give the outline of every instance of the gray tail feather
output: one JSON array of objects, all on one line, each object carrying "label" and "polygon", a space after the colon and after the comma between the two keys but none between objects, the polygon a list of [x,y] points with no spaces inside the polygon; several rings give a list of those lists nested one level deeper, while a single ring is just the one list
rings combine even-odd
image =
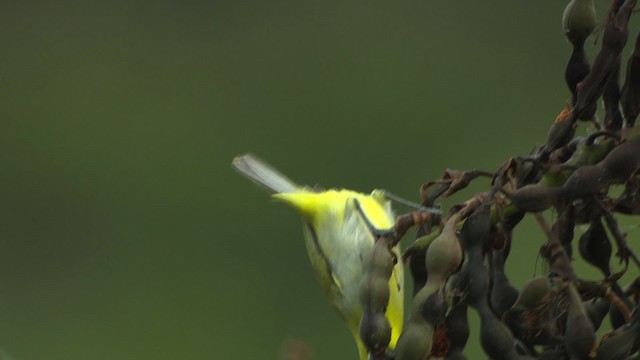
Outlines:
[{"label": "gray tail feather", "polygon": [[299,186],[282,174],[263,161],[250,154],[234,157],[232,164],[239,172],[263,188],[272,193],[280,193],[295,192],[300,190]]}]

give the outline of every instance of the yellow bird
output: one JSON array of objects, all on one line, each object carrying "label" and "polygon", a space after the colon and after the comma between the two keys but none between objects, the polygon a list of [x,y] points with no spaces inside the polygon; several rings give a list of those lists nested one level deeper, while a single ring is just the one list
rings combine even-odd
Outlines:
[{"label": "yellow bird", "polygon": [[[375,190],[369,195],[347,190],[329,190],[317,192],[308,188],[299,186],[265,163],[250,154],[234,158],[233,165],[238,171],[273,194],[274,198],[288,204],[300,213],[304,221],[304,231],[307,251],[313,267],[322,287],[330,302],[346,323],[353,335],[357,344],[361,360],[368,359],[367,351],[359,334],[359,326],[363,311],[360,299],[360,288],[366,266],[366,260],[374,247],[375,239],[382,234],[393,233],[395,222],[390,203],[384,196],[383,191]],[[402,263],[398,262],[393,269],[393,274],[388,283],[390,292],[389,301],[385,314],[391,326],[391,338],[388,348],[393,350],[402,330],[403,318],[403,294],[404,278]],[[399,259],[400,251],[396,245],[392,250]]]}]

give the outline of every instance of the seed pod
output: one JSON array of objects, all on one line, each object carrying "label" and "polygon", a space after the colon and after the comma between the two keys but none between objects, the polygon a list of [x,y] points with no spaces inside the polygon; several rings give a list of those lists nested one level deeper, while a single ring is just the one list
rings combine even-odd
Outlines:
[{"label": "seed pod", "polygon": [[605,335],[597,351],[596,360],[625,360],[630,355],[635,343],[640,337],[640,323],[636,321],[611,332]]},{"label": "seed pod", "polygon": [[575,171],[567,180],[564,185],[560,189],[560,191],[564,197],[571,199],[579,198],[594,194],[609,185],[610,181],[610,178],[606,170],[596,165],[589,166],[584,166]]},{"label": "seed pod", "polygon": [[622,127],[623,121],[619,106],[620,96],[619,74],[620,68],[620,58],[619,56],[613,67],[612,74],[604,89],[603,95],[603,99],[605,110],[605,114],[604,125],[607,130],[616,131],[620,130]]},{"label": "seed pod", "polygon": [[487,306],[482,306],[477,309],[481,320],[480,331],[480,340],[482,348],[490,358],[498,360],[514,360],[519,359],[514,347],[514,338],[510,331],[503,323],[499,321]]},{"label": "seed pod", "polygon": [[395,265],[394,258],[391,251],[390,252],[389,243],[386,238],[380,238],[377,242],[371,254],[371,258],[369,267],[369,271],[375,273],[377,276],[385,278],[390,278],[392,274],[394,265]]},{"label": "seed pod", "polygon": [[513,335],[529,347],[537,345],[555,346],[560,344],[563,340],[556,336],[557,330],[553,328],[548,315],[548,309],[543,308],[534,310],[527,310],[521,307],[516,306],[506,311],[502,320],[505,325],[509,328]]},{"label": "seed pod", "polygon": [[412,302],[410,318],[401,335],[396,346],[396,359],[414,360],[423,360],[431,352],[436,322],[444,316],[444,309],[445,305],[443,291],[448,277],[458,268],[462,258],[462,250],[456,234],[456,227],[461,215],[457,213],[448,220],[439,236],[434,239],[427,249],[425,259],[428,276],[426,283],[415,295]]},{"label": "seed pod", "polygon": [[446,324],[448,332],[448,336],[451,344],[446,359],[464,359],[463,351],[469,336],[469,329],[466,303],[462,302],[454,302],[446,318]]},{"label": "seed pod", "polygon": [[475,209],[475,210],[465,221],[460,232],[460,240],[465,250],[468,250],[475,247],[482,247],[487,243],[491,227],[490,206],[488,203],[484,203]]},{"label": "seed pod", "polygon": [[572,0],[565,8],[562,19],[562,26],[569,41],[573,44],[582,44],[593,31],[595,27],[596,19],[596,13],[593,0]]},{"label": "seed pod", "polygon": [[425,321],[417,318],[408,322],[403,331],[396,346],[396,360],[422,360],[426,359],[431,350],[433,333],[434,330],[432,325],[429,324]]},{"label": "seed pod", "polygon": [[530,280],[525,283],[519,296],[514,305],[530,309],[535,309],[548,302],[551,295],[551,285],[547,276],[540,276]]},{"label": "seed pod", "polygon": [[640,176],[635,175],[628,180],[625,184],[625,190],[615,201],[614,207],[614,211],[629,215],[634,215],[640,213]]},{"label": "seed pod", "polygon": [[412,305],[412,314],[401,335],[396,346],[396,360],[421,360],[426,359],[431,352],[436,321],[443,315],[445,304],[442,288],[438,289],[428,294],[428,287],[426,292],[423,288],[414,298]]},{"label": "seed pod", "polygon": [[373,276],[367,276],[363,281],[360,288],[360,300],[364,308],[379,312],[384,312],[388,305],[390,293],[388,282],[390,282],[388,278]]},{"label": "seed pod", "polygon": [[389,322],[383,313],[369,311],[365,311],[360,322],[359,328],[360,336],[368,351],[375,356],[385,352],[391,338],[391,327]]},{"label": "seed pod", "polygon": [[461,239],[467,252],[467,268],[469,279],[468,283],[467,300],[480,316],[481,322],[480,328],[481,334],[480,338],[483,349],[492,359],[501,360],[516,360],[518,356],[515,350],[513,336],[507,327],[495,317],[487,302],[489,278],[482,258],[482,248],[487,242],[489,236],[491,223],[490,218],[490,203],[483,203],[467,218],[461,230]]},{"label": "seed pod", "polygon": [[462,259],[462,251],[459,240],[456,233],[456,227],[459,220],[459,215],[454,215],[448,221],[440,234],[431,244],[427,250],[426,257],[426,266],[429,276],[427,283],[432,279],[443,284],[446,280],[459,266]]},{"label": "seed pod", "polygon": [[609,262],[612,252],[612,247],[605,229],[600,219],[595,219],[591,224],[587,231],[579,238],[579,251],[584,260],[601,270],[607,278],[611,273]]},{"label": "seed pod", "polygon": [[626,1],[615,16],[606,23],[603,35],[602,46],[595,59],[591,70],[582,83],[578,92],[576,103],[574,107],[574,111],[578,117],[601,96],[607,83],[614,72],[615,64],[619,61],[619,57],[626,43],[628,35],[628,21],[636,1]]},{"label": "seed pod", "polygon": [[[556,119],[552,126],[550,128],[547,135],[546,149],[549,153],[568,144],[573,138],[575,134],[577,115],[581,115],[586,108],[586,104],[578,113],[574,113],[571,109],[567,108],[563,109]],[[577,99],[573,109],[577,107]]]},{"label": "seed pod", "polygon": [[416,307],[420,314],[423,320],[430,324],[435,325],[443,316],[445,312],[446,303],[444,297],[444,285],[428,296],[424,301],[420,301],[420,305]]},{"label": "seed pod", "polygon": [[491,287],[489,301],[492,310],[498,318],[502,318],[504,312],[511,308],[519,296],[519,292],[512,286],[507,277],[505,272],[503,251],[499,250],[500,251],[493,251],[491,255],[491,269],[493,282]]},{"label": "seed pod", "polygon": [[508,257],[511,245],[511,241],[513,229],[521,222],[527,212],[519,211],[503,219],[502,224],[503,230],[507,236],[508,240],[505,247],[503,255],[505,258]]},{"label": "seed pod", "polygon": [[[587,59],[584,49],[584,42],[588,36],[592,33],[595,26],[595,8],[592,0],[572,0],[567,6],[563,14],[562,23],[565,34],[572,45],[572,52],[565,70],[565,80],[572,95],[571,105],[574,106],[577,100],[578,86],[590,72],[590,65]],[[598,105],[594,102],[593,104],[579,114],[579,119],[589,120],[593,119]],[[561,129],[563,133],[572,136],[574,132]],[[570,140],[564,140],[563,144]]]},{"label": "seed pod", "polygon": [[484,306],[488,307],[487,302],[487,296],[489,281],[487,271],[483,263],[482,254],[482,249],[488,238],[490,229],[490,213],[488,204],[483,204],[474,211],[474,213],[467,218],[461,230],[461,240],[467,252],[467,261],[469,281],[469,286],[467,292],[467,298],[470,305],[476,308]]},{"label": "seed pod", "polygon": [[572,358],[588,360],[592,358],[594,353],[595,340],[594,329],[587,315],[580,297],[574,285],[570,284],[568,288],[568,312],[565,336],[565,345]]},{"label": "seed pod", "polygon": [[564,250],[563,246],[556,242],[550,242],[540,247],[540,255],[546,260],[549,265],[549,273],[552,274],[559,279],[565,280],[574,280],[576,276],[572,266],[571,265],[571,261]]},{"label": "seed pod", "polygon": [[590,70],[590,65],[587,59],[583,44],[573,46],[572,52],[565,69],[565,81],[572,95],[572,105],[576,103],[578,85],[581,83],[588,74]]},{"label": "seed pod", "polygon": [[567,254],[570,259],[572,256],[572,242],[574,234],[575,220],[575,208],[573,204],[569,204],[560,210],[556,221],[553,225],[552,230],[555,235]]},{"label": "seed pod", "polygon": [[451,304],[445,319],[445,325],[447,330],[447,334],[450,344],[448,353],[446,355],[446,359],[456,359],[461,360],[466,358],[463,353],[466,344],[469,337],[469,328],[467,312],[468,307],[463,295],[465,289],[468,285],[466,274],[467,268],[463,267],[461,271],[450,278],[448,283],[451,287],[447,292],[454,294],[451,299]]},{"label": "seed pod", "polygon": [[628,37],[628,25],[629,19],[635,7],[637,0],[631,0],[629,1],[619,1],[615,6],[620,5],[614,15],[606,22],[603,34],[602,43],[602,48],[607,49],[614,53],[620,54],[624,48]]},{"label": "seed pod", "polygon": [[627,180],[631,175],[637,171],[640,166],[640,138],[636,137],[621,144],[615,148],[598,164],[606,173],[611,182],[616,183],[621,183]]},{"label": "seed pod", "polygon": [[516,191],[507,195],[511,201],[519,210],[529,212],[538,212],[543,211],[554,205],[560,192],[557,190],[560,188],[550,188],[540,184],[529,184],[531,185],[526,185],[520,188]]},{"label": "seed pod", "polygon": [[389,281],[392,275],[394,263],[393,257],[391,253],[389,239],[383,236],[376,240],[375,246],[369,255],[367,268],[360,286],[360,302],[363,308],[363,315],[360,321],[359,328],[360,336],[369,353],[374,355],[383,353],[386,349],[391,339],[391,328],[388,320],[385,315],[386,309],[388,305],[390,296]]},{"label": "seed pod", "polygon": [[530,329],[532,328],[531,321],[525,321],[523,314],[524,312],[521,307],[514,306],[506,311],[501,318],[503,323],[508,327],[513,335],[518,339],[522,341],[528,341],[532,337],[530,334]]},{"label": "seed pod", "polygon": [[[616,329],[623,325],[627,322],[627,318],[625,316],[621,311],[618,306],[611,304],[609,308],[609,316],[610,322],[613,328]],[[633,308],[633,305],[630,301],[625,295],[624,292],[617,282],[614,282],[611,286],[612,291],[624,304],[628,309]]]},{"label": "seed pod", "polygon": [[425,286],[428,276],[426,266],[426,249],[419,251],[410,258],[409,265],[413,287],[413,295],[415,296],[417,292]]},{"label": "seed pod", "polygon": [[602,217],[603,211],[592,197],[577,198],[573,202],[575,209],[575,223],[581,225],[586,224],[590,224],[593,219]]},{"label": "seed pod", "polygon": [[620,103],[621,101],[622,108],[628,127],[634,126],[636,118],[640,112],[640,31],[636,39],[634,50],[627,63],[627,71],[625,81],[622,89]]},{"label": "seed pod", "polygon": [[606,300],[600,299],[595,302],[588,302],[584,303],[584,307],[587,314],[594,328],[594,330],[598,330],[601,325],[603,320],[606,316],[609,311],[610,305]]}]

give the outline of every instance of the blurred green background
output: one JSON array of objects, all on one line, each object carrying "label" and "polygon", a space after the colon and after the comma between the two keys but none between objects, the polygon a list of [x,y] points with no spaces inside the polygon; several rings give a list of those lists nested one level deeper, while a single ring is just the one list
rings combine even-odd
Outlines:
[{"label": "blurred green background", "polygon": [[[316,359],[355,359],[356,352],[350,335],[324,299],[307,260],[298,216],[231,171],[230,162],[235,155],[250,151],[274,164],[300,183],[342,186],[367,192],[378,186],[415,200],[420,183],[439,177],[445,168],[494,170],[511,155],[525,154],[545,140],[546,130],[569,96],[562,78],[570,47],[561,34],[560,20],[565,1],[497,1],[488,6],[476,1],[256,1],[221,1],[1,2],[0,7],[0,212],[0,347],[19,360],[130,359],[279,359],[288,342],[304,341]],[[536,252],[544,236],[529,220],[516,233],[517,244],[509,264],[512,282],[519,285],[542,269]],[[471,343],[468,353],[477,358],[478,344]],[[460,201],[473,194],[471,189],[451,200]],[[600,16],[608,4],[598,2]]]}]

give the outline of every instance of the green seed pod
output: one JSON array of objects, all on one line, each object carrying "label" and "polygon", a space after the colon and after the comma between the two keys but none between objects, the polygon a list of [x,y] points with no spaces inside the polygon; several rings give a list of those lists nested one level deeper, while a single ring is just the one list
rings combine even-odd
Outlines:
[{"label": "green seed pod", "polygon": [[416,318],[407,323],[396,346],[396,360],[422,360],[426,359],[430,352],[433,344],[433,339],[434,327],[423,320]]},{"label": "green seed pod", "polygon": [[559,194],[558,188],[551,188],[538,184],[530,184],[522,187],[516,191],[508,195],[508,197],[515,206],[520,210],[528,212],[540,212],[545,210],[552,206],[556,201]]},{"label": "green seed pod", "polygon": [[429,295],[422,301],[422,297],[416,297],[417,303],[416,309],[423,320],[430,324],[435,325],[443,317],[445,310],[444,287],[439,288],[434,292]]},{"label": "green seed pod", "polygon": [[621,1],[617,3],[623,6],[619,7],[615,16],[610,19],[606,22],[602,38],[602,48],[609,50],[613,53],[619,55],[622,51],[628,39],[628,25],[629,19],[634,9],[636,1]]},{"label": "green seed pod", "polygon": [[554,277],[550,279],[552,282],[552,289],[553,287],[553,280],[561,281],[572,280],[576,279],[576,275],[571,264],[571,260],[566,253],[563,246],[556,242],[549,242],[540,247],[540,255],[546,260],[549,265],[549,274],[554,274]]},{"label": "green seed pod", "polygon": [[463,351],[469,337],[468,311],[466,303],[458,297],[459,298],[455,298],[450,310],[446,317],[445,323],[447,328],[447,334],[451,344],[446,359],[460,359],[463,353]]},{"label": "green seed pod", "polygon": [[615,201],[614,207],[614,211],[617,212],[629,215],[633,215],[640,214],[640,177],[634,176],[630,180],[626,182],[624,191]]},{"label": "green seed pod", "polygon": [[376,242],[374,247],[369,256],[368,265],[360,286],[360,301],[362,305],[364,313],[359,325],[360,337],[365,345],[369,353],[375,355],[381,354],[386,350],[391,338],[391,328],[388,320],[385,315],[386,309],[389,303],[390,294],[389,281],[392,275],[394,263],[393,257],[389,248],[389,242],[387,237],[380,237]]},{"label": "green seed pod", "polygon": [[389,248],[389,242],[384,238],[382,238],[377,241],[375,246],[370,256],[369,271],[374,272],[377,276],[382,277],[389,279],[392,275],[394,264],[395,266],[393,256]]},{"label": "green seed pod", "polygon": [[570,259],[572,256],[572,243],[574,235],[575,219],[575,208],[571,203],[560,210],[556,221],[553,225],[552,230],[556,235],[559,242],[564,247],[565,251]]},{"label": "green seed pod", "polygon": [[436,277],[443,282],[458,268],[462,259],[462,251],[458,237],[456,233],[456,226],[459,220],[459,215],[457,214],[449,219],[441,233],[430,245],[426,254],[426,268],[430,278]]},{"label": "green seed pod", "polygon": [[638,349],[637,346],[640,339],[640,323],[638,318],[640,314],[640,309],[636,309],[633,320],[629,323],[623,325],[615,330],[610,332],[604,336],[597,351],[596,360],[608,360],[612,359],[617,360],[626,360],[630,354]]},{"label": "green seed pod", "polygon": [[367,312],[364,313],[360,323],[360,336],[363,342],[370,353],[374,355],[379,355],[385,351],[391,339],[391,327],[387,319],[384,314],[373,312]]},{"label": "green seed pod", "polygon": [[467,251],[471,248],[484,246],[487,242],[490,232],[491,223],[490,214],[490,206],[487,204],[483,204],[474,211],[465,221],[460,232],[460,240],[462,241],[462,245]]},{"label": "green seed pod", "polygon": [[492,284],[489,298],[490,306],[498,318],[501,318],[505,311],[512,307],[519,295],[518,291],[511,284],[505,273],[503,250],[495,251],[491,254],[491,260]]},{"label": "green seed pod", "polygon": [[611,273],[609,261],[612,253],[612,247],[605,229],[600,219],[595,219],[591,224],[587,231],[579,238],[579,251],[584,260],[601,270],[607,278]]},{"label": "green seed pod", "polygon": [[636,322],[628,326],[624,326],[610,333],[605,335],[599,347],[595,360],[626,360],[631,353],[634,343],[639,336],[640,332],[640,324]]},{"label": "green seed pod", "polygon": [[593,358],[593,354],[595,350],[595,338],[593,326],[588,318],[581,299],[574,285],[570,284],[568,290],[568,312],[565,335],[565,345],[572,358],[579,359],[583,359],[587,360]]},{"label": "green seed pod", "polygon": [[565,9],[562,18],[562,26],[568,39],[573,43],[583,43],[586,39],[594,30],[596,22],[596,12],[593,0],[571,0]]},{"label": "green seed pod", "polygon": [[[568,144],[573,138],[575,134],[576,124],[576,120],[577,118],[570,109],[564,109],[550,128],[547,135],[546,149],[549,152],[553,151]],[[577,111],[580,116],[587,106],[585,105]],[[575,107],[577,107],[579,97],[577,97]],[[582,89],[583,85],[579,88]]]},{"label": "green seed pod", "polygon": [[572,199],[588,196],[596,193],[610,184],[610,177],[607,171],[601,167],[596,165],[592,165],[582,167],[577,170],[571,175],[560,189],[560,193],[565,197]]},{"label": "green seed pod", "polygon": [[469,279],[467,293],[467,299],[470,305],[475,308],[482,307],[488,307],[487,300],[487,295],[489,283],[489,278],[482,257],[482,249],[488,238],[490,230],[490,216],[488,204],[484,204],[475,210],[466,220],[461,230],[461,238],[467,253],[467,268],[466,272]]},{"label": "green seed pod", "polygon": [[389,248],[389,243],[387,238],[383,237],[376,241],[374,248],[369,256],[368,265],[360,286],[360,301],[364,309],[384,313],[389,301],[390,292],[388,283],[391,278],[394,264],[393,257]]},{"label": "green seed pod", "polygon": [[551,285],[547,276],[540,276],[527,281],[523,287],[519,297],[518,298],[513,306],[518,306],[530,309],[535,309],[549,301],[551,294]]},{"label": "green seed pod", "polygon": [[480,332],[480,340],[482,348],[490,358],[498,360],[515,360],[519,358],[515,350],[513,336],[507,326],[498,320],[487,306],[477,308],[477,309],[481,319]]},{"label": "green seed pod", "polygon": [[620,55],[626,43],[628,36],[628,21],[636,1],[626,1],[615,16],[606,23],[603,35],[602,46],[594,61],[591,71],[585,78],[578,91],[577,99],[574,108],[575,115],[580,117],[585,110],[600,98],[611,76],[615,73],[615,69],[620,60]]},{"label": "green seed pod", "polygon": [[590,71],[590,65],[588,61],[584,50],[584,46],[581,44],[579,45],[574,45],[571,55],[565,69],[565,80],[568,87],[572,94],[572,104],[575,104],[577,93],[578,84],[583,81]]},{"label": "green seed pod", "polygon": [[429,284],[430,279],[426,286],[417,293],[413,300],[411,309],[412,313],[396,345],[396,359],[417,360],[423,360],[430,354],[433,346],[435,330],[435,325],[444,315],[445,306],[444,295],[444,284],[440,287],[434,288],[435,284]]},{"label": "green seed pod", "polygon": [[610,305],[608,301],[600,299],[595,302],[590,301],[584,303],[584,307],[587,314],[594,328],[594,330],[598,330],[601,325],[603,320],[606,316],[609,311]]},{"label": "green seed pod", "polygon": [[617,183],[621,183],[627,180],[633,173],[637,171],[640,166],[640,138],[635,138],[619,145],[615,148],[598,164],[607,175],[611,182]]},{"label": "green seed pod", "polygon": [[538,332],[538,328],[537,328],[524,318],[524,310],[520,307],[515,306],[504,313],[502,317],[502,321],[510,330],[513,335],[518,339],[524,342],[528,343],[533,337],[531,333],[533,331]]},{"label": "green seed pod", "polygon": [[421,250],[411,256],[409,264],[409,268],[411,273],[411,278],[413,286],[413,295],[415,296],[416,293],[425,286],[428,276],[426,266],[426,248],[425,250]]},{"label": "green seed pod", "polygon": [[549,318],[548,309],[544,308],[533,310],[528,310],[522,307],[517,306],[505,312],[502,321],[510,330],[515,337],[520,340],[529,347],[537,345],[554,346],[562,344],[562,339],[557,336],[557,330]]},{"label": "green seed pod", "polygon": [[620,60],[619,57],[612,69],[612,74],[604,89],[603,95],[603,99],[605,110],[605,115],[604,124],[606,129],[612,131],[617,131],[621,129],[623,122],[622,115],[620,111],[619,103],[621,95],[619,82]]},{"label": "green seed pod", "polygon": [[[609,319],[611,324],[614,329],[616,329],[625,324],[627,320],[624,314],[620,310],[617,306],[611,305],[609,308]],[[629,299],[625,296],[624,292],[617,282],[611,283],[611,288],[612,292],[616,294],[623,303],[630,309],[634,306]]]},{"label": "green seed pod", "polygon": [[360,287],[360,300],[364,308],[370,310],[384,313],[388,305],[390,293],[388,282],[390,282],[388,278],[373,276],[366,276]]}]

